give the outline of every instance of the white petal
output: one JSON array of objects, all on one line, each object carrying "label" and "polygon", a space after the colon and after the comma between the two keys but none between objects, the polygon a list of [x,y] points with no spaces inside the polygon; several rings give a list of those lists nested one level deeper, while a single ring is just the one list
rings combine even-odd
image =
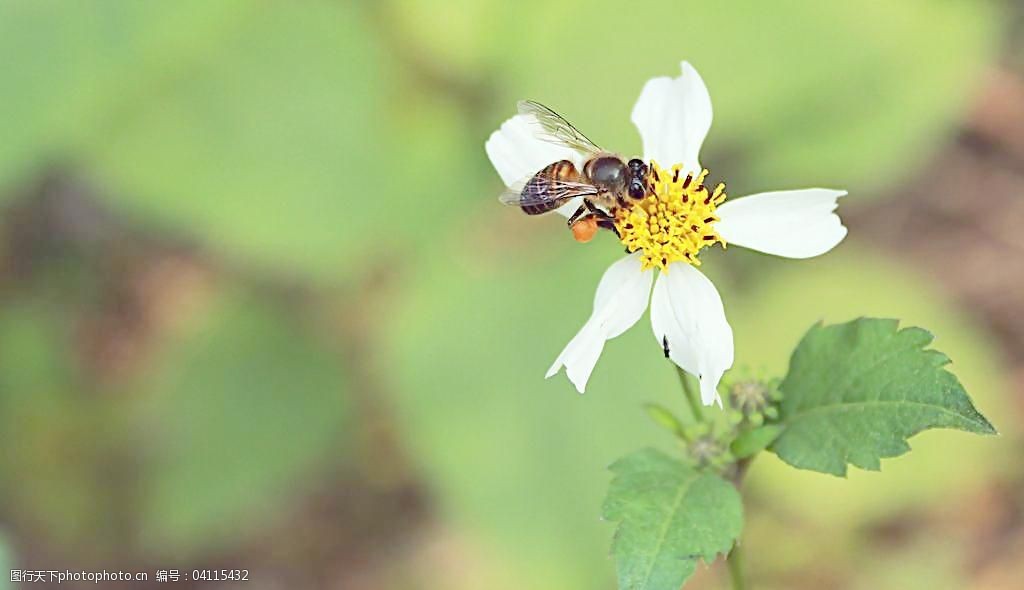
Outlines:
[{"label": "white petal", "polygon": [[641,271],[640,252],[636,252],[621,259],[609,267],[603,276],[596,290],[593,309],[595,317],[601,316],[607,340],[619,336],[637,322],[647,308],[654,271]]},{"label": "white petal", "polygon": [[848,231],[834,212],[837,207],[837,199],[847,194],[846,191],[814,188],[810,189],[763,193],[728,201],[716,210],[721,220],[714,225],[718,233],[729,243],[771,254],[792,258],[808,258],[822,254],[830,250],[843,240]]},{"label": "white petal", "polygon": [[712,123],[712,106],[708,91],[701,77],[689,63],[684,61],[681,65],[682,75],[676,78],[660,77],[649,80],[645,85],[634,107],[631,118],[641,134],[646,162],[653,160],[666,167],[680,162],[686,171],[695,172],[700,170],[699,151]]},{"label": "white petal", "polygon": [[[492,133],[485,145],[485,150],[492,164],[507,187],[529,178],[548,165],[566,158],[580,166],[581,160],[579,154],[572,149],[537,138],[538,125],[531,116],[523,115],[516,115],[503,123],[499,129]],[[556,210],[562,216],[569,217],[578,209],[582,202],[582,198],[574,198]]]},{"label": "white petal", "polygon": [[720,296],[711,281],[695,268],[685,263],[678,262],[670,265],[667,272],[660,275],[655,285],[651,301],[651,320],[654,334],[661,347],[667,341],[670,359],[684,370],[700,379],[702,402],[706,405],[721,402],[717,392],[717,386],[724,372],[732,366],[734,357],[733,336],[731,328],[726,319]]},{"label": "white petal", "polygon": [[642,271],[638,252],[615,262],[603,275],[596,292],[593,313],[581,329],[560,354],[546,374],[546,378],[550,378],[564,366],[568,377],[580,393],[584,392],[586,385],[607,340],[618,336],[638,321],[647,306],[654,271]]},{"label": "white petal", "polygon": [[567,159],[579,164],[579,156],[574,150],[539,139],[536,135],[538,126],[529,115],[516,115],[504,122],[499,129],[493,132],[485,144],[485,149],[492,164],[507,187],[531,176],[550,164],[560,160]]},{"label": "white petal", "polygon": [[555,212],[567,218],[574,214],[579,208],[582,205],[583,199],[582,197],[574,197],[557,209],[555,209]]},{"label": "white petal", "polygon": [[564,365],[568,379],[574,384],[579,393],[584,393],[586,385],[603,349],[605,339],[598,324],[589,319],[580,330],[566,346],[546,373],[544,378],[549,378],[556,374]]}]

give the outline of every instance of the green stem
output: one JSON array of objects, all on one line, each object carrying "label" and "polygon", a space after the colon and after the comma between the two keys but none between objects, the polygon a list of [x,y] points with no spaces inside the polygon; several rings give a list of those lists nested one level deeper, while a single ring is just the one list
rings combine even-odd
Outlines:
[{"label": "green stem", "polygon": [[686,372],[677,367],[677,372],[694,418],[698,422],[704,422],[703,410],[699,392],[693,385],[691,378]]},{"label": "green stem", "polygon": [[735,544],[726,559],[731,581],[732,590],[747,590],[746,580],[744,576],[741,550],[738,544]]}]

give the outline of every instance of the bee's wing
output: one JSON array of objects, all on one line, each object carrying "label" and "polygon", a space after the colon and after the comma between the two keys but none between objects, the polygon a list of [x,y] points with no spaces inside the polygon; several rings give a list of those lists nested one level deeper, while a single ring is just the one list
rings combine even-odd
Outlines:
[{"label": "bee's wing", "polygon": [[[499,195],[499,200],[506,205],[523,207],[547,205],[556,208],[574,198],[597,195],[599,191],[597,187],[589,184],[538,177],[524,179],[512,185]],[[528,184],[531,190],[525,190]]]},{"label": "bee's wing", "polygon": [[568,147],[585,156],[594,156],[604,151],[565,119],[549,108],[535,101],[523,100],[518,103],[518,113],[532,117],[537,122],[541,129],[537,137],[550,143]]}]

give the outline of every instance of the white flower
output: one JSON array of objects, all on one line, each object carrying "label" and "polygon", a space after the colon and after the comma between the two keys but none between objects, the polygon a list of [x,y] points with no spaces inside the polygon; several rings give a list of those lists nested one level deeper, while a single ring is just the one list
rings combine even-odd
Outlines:
[{"label": "white flower", "polygon": [[[704,187],[707,172],[699,165],[699,151],[712,123],[712,108],[707,88],[696,70],[685,61],[678,78],[658,77],[647,82],[630,116],[641,134],[645,160],[651,167],[650,185],[653,194],[631,209],[617,212],[615,224],[630,254],[610,266],[598,285],[591,316],[554,362],[546,376],[550,377],[564,367],[571,382],[582,393],[607,340],[618,336],[639,320],[650,301],[650,317],[655,339],[675,364],[699,379],[703,404],[722,403],[717,392],[718,381],[733,364],[733,337],[719,293],[699,269],[698,251],[717,242],[732,244],[783,257],[808,258],[825,253],[842,241],[847,231],[834,211],[844,191],[818,188],[761,193],[725,202],[724,185]],[[580,166],[583,158],[573,150],[538,137],[539,128],[529,115],[518,114],[505,122],[488,140],[485,147],[491,162],[507,186],[527,178],[553,162],[566,158]],[[578,202],[571,202],[558,210],[567,216],[577,209]],[[655,269],[661,270],[654,282]]]}]

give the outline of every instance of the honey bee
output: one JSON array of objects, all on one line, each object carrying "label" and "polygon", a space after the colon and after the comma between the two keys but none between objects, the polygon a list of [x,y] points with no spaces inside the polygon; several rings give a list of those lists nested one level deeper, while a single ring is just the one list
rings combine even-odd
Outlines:
[{"label": "honey bee", "polygon": [[567,221],[577,241],[585,243],[593,239],[600,227],[618,234],[614,222],[616,212],[621,208],[628,208],[646,196],[648,167],[642,160],[634,158],[627,161],[617,154],[603,150],[562,117],[547,107],[532,101],[522,101],[517,104],[519,113],[533,118],[540,127],[537,136],[545,141],[572,149],[585,158],[581,170],[569,159],[553,162],[533,175],[508,188],[498,199],[505,204],[519,207],[528,215],[544,214],[559,208],[574,199],[581,198],[581,204]]}]

